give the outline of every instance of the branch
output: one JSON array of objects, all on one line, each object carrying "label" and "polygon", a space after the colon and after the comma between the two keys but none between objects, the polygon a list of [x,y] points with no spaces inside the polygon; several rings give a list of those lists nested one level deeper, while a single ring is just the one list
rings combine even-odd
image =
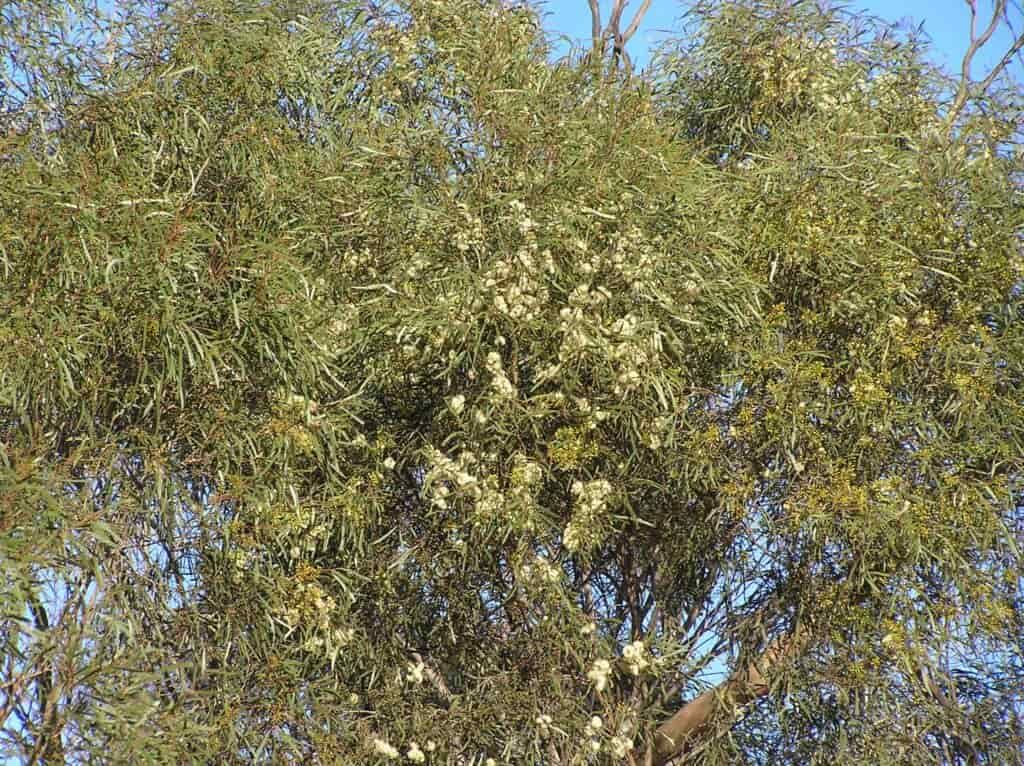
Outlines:
[{"label": "branch", "polygon": [[445,702],[450,704],[454,696],[448,687],[443,677],[430,665],[424,662],[421,654],[417,652],[410,653],[416,662],[423,665],[423,674],[433,685]]},{"label": "branch", "polygon": [[624,47],[636,32],[643,17],[649,8],[651,0],[644,0],[633,18],[625,33],[623,33],[621,43]]},{"label": "branch", "polygon": [[1011,47],[986,78],[980,83],[980,93],[985,93],[994,81],[1009,64],[1015,55],[1024,48],[1024,34],[1020,35]]},{"label": "branch", "polygon": [[703,693],[685,705],[657,729],[654,736],[654,744],[644,760],[652,766],[664,766],[669,760],[683,752],[696,733],[706,728],[714,713],[720,708],[723,701],[736,705],[743,705],[768,694],[770,688],[767,677],[776,666],[798,654],[805,648],[810,639],[810,633],[805,627],[792,634],[786,634],[774,640],[759,658],[715,688]]},{"label": "branch", "polygon": [[613,7],[610,16],[607,31],[611,33],[616,42],[619,37],[619,32],[621,16],[629,0],[614,0]]},{"label": "branch", "polygon": [[[947,118],[947,134],[951,134],[956,120],[965,107],[968,100],[971,82],[970,75],[971,64],[978,51],[990,40],[998,25],[1000,18],[1005,12],[1008,0],[997,0],[990,21],[981,36],[977,36],[977,0],[966,0],[971,12],[970,33],[970,44],[962,62],[960,82]],[[1009,63],[1013,56],[1024,47],[1024,35],[1020,35],[1002,59],[982,82],[979,96],[983,94]]]},{"label": "branch", "polygon": [[643,1],[624,32],[621,31],[622,15],[630,0],[614,0],[607,25],[603,30],[601,24],[599,4],[599,0],[588,0],[591,13],[593,49],[599,56],[604,54],[604,38],[611,37],[613,44],[613,56],[616,63],[622,58],[628,74],[632,72],[632,63],[625,51],[625,46],[635,34],[643,18],[650,6],[652,0]]},{"label": "branch", "polygon": [[592,49],[599,56],[603,53],[602,32],[602,28],[600,16],[600,10],[598,0],[589,0],[592,22]]}]

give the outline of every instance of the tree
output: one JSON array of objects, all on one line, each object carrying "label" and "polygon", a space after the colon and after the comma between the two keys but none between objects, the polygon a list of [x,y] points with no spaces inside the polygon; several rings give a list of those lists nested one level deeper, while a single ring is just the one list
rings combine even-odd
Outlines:
[{"label": "tree", "polygon": [[579,52],[553,63],[535,9],[484,0],[409,0],[387,5],[349,0],[171,0],[109,16],[85,4],[8,3],[0,17],[0,38],[7,50],[0,170],[0,668],[0,742],[26,763],[617,764],[1019,764],[1024,735],[1024,496],[1024,307],[1022,303],[1020,93],[1003,68],[977,85],[936,71],[914,35],[810,3],[747,1],[693,5],[682,39],[669,43],[643,77],[632,75],[622,49]]}]

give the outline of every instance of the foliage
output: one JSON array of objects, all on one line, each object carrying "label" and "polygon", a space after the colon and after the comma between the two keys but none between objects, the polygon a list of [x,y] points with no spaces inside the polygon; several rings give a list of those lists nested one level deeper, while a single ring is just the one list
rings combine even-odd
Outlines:
[{"label": "foliage", "polygon": [[[348,0],[174,0],[127,7],[119,21],[81,3],[9,3],[0,14],[0,44],[10,48],[0,163],[0,748],[26,762],[567,764],[640,762],[658,727],[678,709],[785,637],[804,648],[767,668],[764,695],[728,695],[680,756],[687,763],[1018,763],[1024,738],[1024,596],[1021,577],[1024,336],[1018,90],[995,90],[943,131],[952,86],[911,38],[808,3],[696,4],[692,35],[669,45],[644,77],[630,77],[577,54],[553,64],[534,10],[483,0],[406,0],[381,8]],[[73,33],[97,24],[110,41],[105,50],[86,48]]]}]

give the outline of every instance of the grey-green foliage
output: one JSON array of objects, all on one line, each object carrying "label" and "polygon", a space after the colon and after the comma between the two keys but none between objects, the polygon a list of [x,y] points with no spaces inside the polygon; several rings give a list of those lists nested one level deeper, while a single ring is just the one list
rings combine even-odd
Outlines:
[{"label": "grey-green foliage", "polygon": [[576,57],[552,63],[534,11],[483,0],[406,0],[379,8],[345,1],[131,3],[111,46],[68,63],[75,34],[45,49],[25,23],[82,31],[104,14],[83,5],[7,4],[0,22],[0,45],[17,54],[7,64],[9,111],[0,145],[0,573],[0,749],[28,761],[51,763],[485,763],[620,763],[722,668],[741,668],[774,637],[799,636],[802,649],[770,669],[771,692],[736,718],[729,699],[689,747],[686,763],[1016,763],[1022,743],[1022,335],[1020,154],[1010,153],[1020,94],[998,91],[960,120],[954,141],[941,130],[949,85],[909,42],[876,57],[845,16],[798,3],[699,4],[695,37],[670,45],[645,77],[627,78]]}]

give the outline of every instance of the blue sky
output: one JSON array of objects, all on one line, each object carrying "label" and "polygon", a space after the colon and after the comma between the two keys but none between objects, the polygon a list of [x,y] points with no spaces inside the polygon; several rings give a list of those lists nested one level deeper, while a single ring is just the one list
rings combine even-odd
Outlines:
[{"label": "blue sky", "polygon": [[[970,11],[965,0],[853,0],[853,2],[837,3],[852,11],[862,11],[889,21],[903,21],[915,25],[924,22],[924,31],[932,42],[931,59],[945,68],[957,72],[969,42]],[[677,22],[686,4],[678,0],[653,0],[637,33],[626,48],[639,68],[647,64],[650,46],[664,36],[662,30],[679,29]],[[587,0],[547,0],[538,4],[546,14],[544,26],[547,32],[565,34],[574,39],[589,40],[591,19]],[[988,72],[1010,46],[1013,37],[1003,23],[988,44],[975,56],[971,75],[976,79]],[[991,12],[992,0],[978,0],[979,28]],[[1018,32],[1024,27],[1024,14],[1011,12],[1011,20]],[[630,19],[642,0],[630,0],[623,18]],[[607,18],[613,0],[600,0],[603,20]],[[1019,80],[1024,74],[1024,69],[1018,61],[1014,66],[1014,71]]]}]

